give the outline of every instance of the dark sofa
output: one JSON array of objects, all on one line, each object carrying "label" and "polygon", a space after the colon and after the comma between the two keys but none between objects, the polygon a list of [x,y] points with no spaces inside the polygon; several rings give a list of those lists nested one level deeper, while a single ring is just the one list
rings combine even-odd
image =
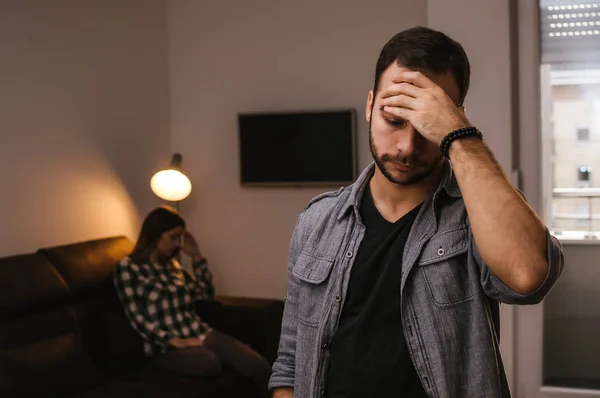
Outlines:
[{"label": "dark sofa", "polygon": [[[232,370],[227,370],[218,378],[190,378],[158,370],[152,367],[143,353],[141,340],[129,325],[122,310],[112,283],[112,271],[117,261],[131,251],[133,243],[125,237],[116,237],[42,249],[34,253],[0,259],[0,398],[33,397],[128,397],[254,397],[250,383]],[[272,363],[275,358],[278,343],[283,306],[283,302],[278,300],[217,297],[217,303],[201,306],[198,310],[203,318],[215,327],[249,344]]]}]

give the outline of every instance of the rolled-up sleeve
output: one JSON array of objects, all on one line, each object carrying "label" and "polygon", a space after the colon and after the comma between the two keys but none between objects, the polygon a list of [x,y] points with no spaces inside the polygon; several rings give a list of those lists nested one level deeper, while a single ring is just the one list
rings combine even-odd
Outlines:
[{"label": "rolled-up sleeve", "polygon": [[543,281],[537,289],[529,294],[521,294],[510,288],[495,275],[484,262],[471,235],[471,243],[474,260],[479,266],[481,270],[481,284],[484,291],[489,297],[503,303],[520,305],[531,304],[536,304],[542,301],[558,280],[562,274],[564,267],[564,256],[562,246],[560,242],[556,237],[552,236],[546,227],[547,253],[547,260],[548,266],[546,275]]},{"label": "rolled-up sleeve", "polygon": [[280,339],[277,358],[274,363],[272,369],[272,373],[269,384],[271,390],[278,388],[286,387],[293,388],[295,379],[296,351],[297,314],[298,308],[298,289],[291,272],[301,250],[300,236],[301,222],[302,215],[299,215],[292,237],[289,250],[287,291],[285,301],[282,323]]},{"label": "rolled-up sleeve", "polygon": [[206,258],[192,264],[195,278],[190,277],[189,274],[185,273],[188,288],[191,293],[194,300],[214,300],[215,294],[215,289],[213,283],[213,274],[209,268]]}]

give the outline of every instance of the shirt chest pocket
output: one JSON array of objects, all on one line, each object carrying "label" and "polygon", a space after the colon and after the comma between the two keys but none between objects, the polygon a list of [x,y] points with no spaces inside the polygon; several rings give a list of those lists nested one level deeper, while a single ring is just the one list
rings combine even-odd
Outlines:
[{"label": "shirt chest pocket", "polygon": [[327,293],[331,271],[333,267],[333,261],[301,253],[298,258],[292,272],[298,283],[298,318],[303,323],[312,326],[317,326],[326,311]]},{"label": "shirt chest pocket", "polygon": [[469,301],[474,298],[474,284],[478,278],[468,269],[468,228],[460,226],[440,232],[433,236],[425,245],[417,264],[433,300],[436,305],[444,307],[452,306]]}]

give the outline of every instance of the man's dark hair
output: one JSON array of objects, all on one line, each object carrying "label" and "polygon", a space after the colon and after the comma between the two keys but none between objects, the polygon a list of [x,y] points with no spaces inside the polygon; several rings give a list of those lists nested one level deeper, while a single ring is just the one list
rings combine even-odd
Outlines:
[{"label": "man's dark hair", "polygon": [[428,74],[442,74],[450,72],[455,78],[460,90],[460,106],[463,103],[469,88],[470,76],[470,65],[467,55],[461,45],[443,33],[426,27],[414,27],[396,34],[384,46],[379,56],[376,66],[374,90],[374,95],[378,91],[381,75],[395,61],[401,66]]}]

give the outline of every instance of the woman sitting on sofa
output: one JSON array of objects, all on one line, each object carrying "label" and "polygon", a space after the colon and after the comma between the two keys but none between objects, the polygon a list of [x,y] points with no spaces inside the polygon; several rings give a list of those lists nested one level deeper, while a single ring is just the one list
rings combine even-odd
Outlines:
[{"label": "woman sitting on sofa", "polygon": [[[185,220],[173,209],[164,205],[150,212],[144,220],[138,240],[131,254],[119,262],[114,271],[113,280],[125,313],[133,328],[143,339],[145,353],[153,357],[153,363],[164,369],[191,375],[204,376],[219,375],[223,364],[228,365],[253,381],[261,392],[267,393],[267,386],[271,369],[267,361],[251,348],[230,336],[213,329],[201,320],[195,311],[195,304],[199,301],[214,299],[215,291],[212,281],[212,275],[194,237],[186,229]],[[180,251],[191,256],[195,278],[182,268],[177,259]]]}]

